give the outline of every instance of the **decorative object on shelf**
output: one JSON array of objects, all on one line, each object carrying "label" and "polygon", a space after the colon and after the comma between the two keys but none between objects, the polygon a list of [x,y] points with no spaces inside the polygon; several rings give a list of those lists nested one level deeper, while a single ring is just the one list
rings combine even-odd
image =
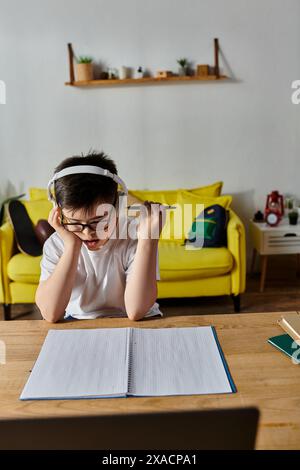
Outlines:
[{"label": "decorative object on shelf", "polygon": [[214,73],[217,79],[221,78],[220,77],[219,60],[219,50],[220,50],[219,46],[219,42],[218,38],[214,38],[214,58],[215,64],[214,69]]},{"label": "decorative object on shelf", "polygon": [[108,71],[108,79],[112,80],[117,79],[119,78],[118,74],[118,70],[115,68],[109,68]]},{"label": "decorative object on shelf", "polygon": [[179,65],[178,75],[181,76],[187,76],[188,74],[188,60],[185,58],[181,58],[177,60],[177,62]]},{"label": "decorative object on shelf", "polygon": [[89,56],[79,56],[76,60],[77,62],[76,67],[76,71],[77,81],[88,81],[93,80],[93,66],[92,61],[93,63],[93,58]]},{"label": "decorative object on shelf", "polygon": [[171,77],[173,76],[173,72],[171,71],[165,70],[167,71],[163,70],[159,70],[161,71],[157,71],[157,78],[166,78]]},{"label": "decorative object on shelf", "polygon": [[144,77],[144,72],[142,67],[140,66],[139,66],[136,71],[135,73],[135,77],[136,79],[140,79]]},{"label": "decorative object on shelf", "polygon": [[102,71],[100,74],[100,80],[108,80],[108,72],[106,71]]},{"label": "decorative object on shelf", "polygon": [[129,68],[125,66],[121,66],[119,70],[119,79],[122,80],[129,78]]},{"label": "decorative object on shelf", "polygon": [[198,64],[196,70],[196,75],[199,76],[208,76],[209,74],[209,65],[205,64],[205,65]]},{"label": "decorative object on shelf", "polygon": [[207,75],[188,75],[180,76],[176,75],[168,76],[163,80],[159,77],[154,77],[145,69],[142,74],[138,73],[140,78],[133,76],[134,69],[127,69],[130,70],[130,77],[123,79],[116,79],[116,78],[109,80],[107,72],[101,72],[99,79],[95,79],[87,81],[79,81],[75,80],[74,65],[74,60],[76,57],[73,51],[72,44],[68,42],[69,73],[69,81],[64,84],[66,85],[79,87],[102,86],[111,86],[150,85],[154,83],[163,85],[171,83],[182,82],[186,84],[192,82],[202,82],[222,80],[228,79],[228,77],[224,75],[220,75],[219,66],[219,43],[217,38],[214,39],[214,65],[211,69],[211,74]]},{"label": "decorative object on shelf", "polygon": [[253,221],[257,223],[261,223],[264,222],[264,215],[259,209],[254,215]]},{"label": "decorative object on shelf", "polygon": [[271,227],[278,225],[282,218],[284,214],[284,210],[283,197],[277,190],[273,190],[267,197],[265,211],[265,219],[268,225],[273,226]]},{"label": "decorative object on shelf", "polygon": [[288,215],[289,220],[289,224],[292,225],[297,225],[298,221],[298,211],[294,210],[292,210]]}]

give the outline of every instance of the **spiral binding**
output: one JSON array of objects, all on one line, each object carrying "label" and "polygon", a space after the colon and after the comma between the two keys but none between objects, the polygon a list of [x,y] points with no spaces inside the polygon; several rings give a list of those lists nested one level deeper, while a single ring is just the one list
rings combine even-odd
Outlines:
[{"label": "spiral binding", "polygon": [[129,328],[129,338],[127,348],[128,365],[128,369],[127,388],[127,393],[130,394],[131,384],[131,380],[132,374],[131,376],[132,366],[132,352],[133,348],[132,341],[132,332],[133,334],[132,328]]}]

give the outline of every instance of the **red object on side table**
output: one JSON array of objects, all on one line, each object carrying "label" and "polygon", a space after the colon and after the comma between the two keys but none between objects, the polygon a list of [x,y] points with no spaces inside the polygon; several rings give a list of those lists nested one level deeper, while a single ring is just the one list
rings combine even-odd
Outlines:
[{"label": "red object on side table", "polygon": [[269,226],[274,226],[278,225],[282,218],[284,214],[284,208],[283,197],[277,190],[273,190],[267,197],[265,211],[265,219]]}]

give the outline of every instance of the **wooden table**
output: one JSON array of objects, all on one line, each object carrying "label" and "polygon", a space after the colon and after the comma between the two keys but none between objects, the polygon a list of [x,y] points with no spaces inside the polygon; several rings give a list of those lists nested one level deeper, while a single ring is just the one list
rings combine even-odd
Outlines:
[{"label": "wooden table", "polygon": [[[283,313],[260,313],[256,314],[238,314],[195,316],[182,316],[161,318],[135,322],[125,319],[102,319],[51,324],[39,320],[0,322],[0,340],[5,341],[7,354],[6,365],[0,364],[0,417],[13,418],[86,415],[157,411],[239,407],[255,405],[260,409],[261,415],[256,448],[261,449],[300,449],[300,366],[294,365],[288,357],[267,343],[268,338],[282,333],[281,328],[275,323]],[[48,329],[127,327],[155,328],[168,327],[191,327],[214,325],[232,375],[238,390],[237,394],[160,397],[140,397],[136,398],[41,401],[20,401],[19,396],[37,357]]]}]

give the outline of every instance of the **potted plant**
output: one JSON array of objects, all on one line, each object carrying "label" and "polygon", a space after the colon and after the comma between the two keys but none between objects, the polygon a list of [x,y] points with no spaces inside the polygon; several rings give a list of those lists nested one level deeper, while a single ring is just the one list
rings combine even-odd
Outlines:
[{"label": "potted plant", "polygon": [[179,65],[179,76],[185,76],[187,75],[188,65],[188,60],[185,58],[181,58],[177,60],[177,62]]},{"label": "potted plant", "polygon": [[80,56],[75,60],[77,61],[76,68],[76,72],[77,81],[88,81],[93,80],[93,58],[89,56]]},{"label": "potted plant", "polygon": [[293,210],[288,214],[289,220],[289,224],[292,225],[297,225],[298,219],[298,211],[294,210]]}]

